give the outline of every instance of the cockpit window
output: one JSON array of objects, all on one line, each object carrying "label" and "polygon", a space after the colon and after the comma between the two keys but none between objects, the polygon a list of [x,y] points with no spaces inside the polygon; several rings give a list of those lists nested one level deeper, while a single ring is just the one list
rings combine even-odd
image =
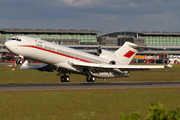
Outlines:
[{"label": "cockpit window", "polygon": [[10,38],[10,40],[22,41],[20,40],[22,39],[14,38]]}]

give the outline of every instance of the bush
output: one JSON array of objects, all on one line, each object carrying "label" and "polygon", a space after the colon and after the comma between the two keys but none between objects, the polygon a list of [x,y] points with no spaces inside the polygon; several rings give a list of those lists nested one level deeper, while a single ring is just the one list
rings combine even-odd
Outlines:
[{"label": "bush", "polygon": [[[175,110],[167,112],[167,111],[164,107],[164,105],[159,102],[158,104],[151,104],[149,107],[149,112],[146,118],[145,117],[144,120],[180,120],[180,115],[179,108],[178,108]],[[143,120],[143,119],[141,116],[140,112],[132,112],[129,116],[123,113],[120,114],[120,120]]]},{"label": "bush", "polygon": [[141,115],[140,117],[140,112],[132,112],[128,117],[126,114],[122,113],[120,115],[120,120],[142,120]]}]

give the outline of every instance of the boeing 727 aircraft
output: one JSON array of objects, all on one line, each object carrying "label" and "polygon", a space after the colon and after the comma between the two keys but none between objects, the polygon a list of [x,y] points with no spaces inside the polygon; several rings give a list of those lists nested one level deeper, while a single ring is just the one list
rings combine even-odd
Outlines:
[{"label": "boeing 727 aircraft", "polygon": [[129,71],[140,70],[148,70],[152,68],[164,68],[164,66],[162,65],[129,65],[129,64],[135,55],[138,51],[142,51],[143,48],[149,48],[144,46],[139,46],[135,44],[129,42],[125,42],[123,46],[113,53],[102,49],[98,49],[97,54],[98,52],[99,56],[80,51],[60,45],[45,41],[38,38],[36,38],[25,36],[17,36],[10,38],[5,44],[6,48],[11,52],[17,55],[22,58],[25,57],[45,63],[45,64],[37,66],[28,66],[28,61],[24,62],[20,69],[37,69],[40,71],[52,71],[56,70],[57,71],[59,76],[62,74],[61,78],[59,79],[63,82],[69,82],[70,79],[68,75],[65,74],[70,73],[81,74],[87,76],[86,79],[87,82],[94,82],[96,77],[97,78],[101,78],[106,79],[104,78],[124,77],[128,77],[129,75]]}]

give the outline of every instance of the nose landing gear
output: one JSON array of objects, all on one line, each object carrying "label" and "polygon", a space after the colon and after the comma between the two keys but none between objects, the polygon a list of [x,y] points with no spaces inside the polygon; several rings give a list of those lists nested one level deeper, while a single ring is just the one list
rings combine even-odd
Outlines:
[{"label": "nose landing gear", "polygon": [[17,65],[21,64],[20,65],[22,64],[22,59],[24,58],[19,57],[15,57],[16,61],[15,61]]}]

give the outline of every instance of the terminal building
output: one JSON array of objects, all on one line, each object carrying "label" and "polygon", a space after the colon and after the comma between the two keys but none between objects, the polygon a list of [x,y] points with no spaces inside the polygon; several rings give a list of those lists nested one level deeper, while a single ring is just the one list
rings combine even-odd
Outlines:
[{"label": "terminal building", "polygon": [[[137,55],[141,56],[146,56],[146,59],[154,58],[163,59],[167,59],[170,55],[174,55],[179,56],[180,54],[180,32],[165,32],[161,31],[157,32],[153,31],[119,31],[117,32],[109,33],[99,36],[98,39],[97,39],[100,45],[113,46],[122,46],[126,40],[127,41],[128,41],[136,44],[141,46],[145,46],[156,47],[157,49],[152,49],[153,50],[148,49],[142,52],[139,52]],[[157,48],[161,48],[163,49],[159,49]],[[142,58],[144,57],[140,57]]]},{"label": "terminal building", "polygon": [[119,32],[115,32],[102,35],[98,37],[98,42],[103,45],[116,45],[121,46],[125,41],[129,41],[140,45],[151,46],[180,46],[180,32],[156,32],[148,31],[150,32],[140,31],[136,32],[130,31],[123,31]]},{"label": "terminal building", "polygon": [[[142,46],[147,46],[156,47],[157,49],[151,49],[153,50],[147,49],[143,52],[139,52],[136,57],[143,60],[152,58],[159,59],[163,59],[163,60],[167,59],[169,55],[175,55],[179,56],[180,54],[180,32],[165,32],[161,31],[157,32],[151,31],[121,31],[104,34],[97,37],[97,34],[101,32],[100,31],[90,30],[73,30],[69,29],[65,30],[61,29],[0,29],[0,61],[3,61],[3,57],[12,57],[14,56],[10,53],[7,52],[9,51],[5,48],[4,43],[6,41],[10,38],[14,36],[22,35],[34,37],[49,41],[57,44],[64,45],[83,51],[95,54],[100,45],[102,49],[103,49],[111,51],[114,51],[124,44],[125,40],[136,44]],[[142,56],[146,56],[147,57],[142,57]],[[137,59],[136,62],[138,62]]]},{"label": "terminal building", "polygon": [[99,31],[91,30],[79,30],[65,29],[67,30],[59,29],[6,29],[2,28],[1,30],[0,28],[0,61],[3,61],[3,58],[9,57],[11,59],[10,57],[14,57],[13,56],[13,55],[9,53],[8,52],[4,45],[5,41],[9,40],[11,37],[16,36],[27,36],[34,37],[49,41],[57,44],[64,45],[74,45],[72,46],[81,45],[98,45],[97,38],[97,33],[101,33]]},{"label": "terminal building", "polygon": [[99,31],[89,30],[72,30],[68,29],[64,30],[60,29],[0,29],[0,43],[4,43],[6,41],[10,38],[14,36],[19,36],[19,35],[23,36],[27,36],[39,38],[49,41],[54,42],[58,44],[65,45],[97,45],[97,33],[101,33]]}]

